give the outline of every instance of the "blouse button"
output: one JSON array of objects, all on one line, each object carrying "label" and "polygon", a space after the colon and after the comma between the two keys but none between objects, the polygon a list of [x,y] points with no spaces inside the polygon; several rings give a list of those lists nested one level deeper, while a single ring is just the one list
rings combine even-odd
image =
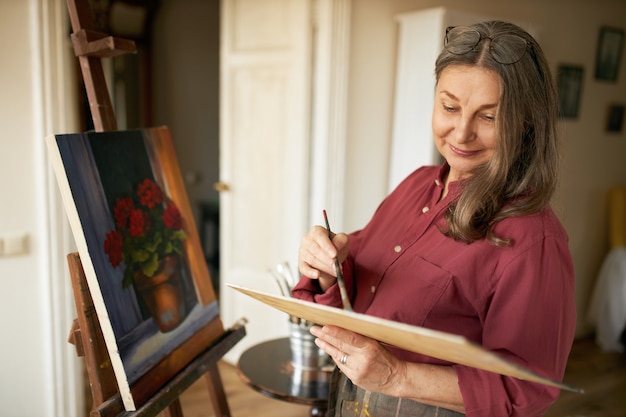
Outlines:
[{"label": "blouse button", "polygon": [[371,293],[375,293],[376,289],[376,287],[372,285],[370,289],[371,291]]},{"label": "blouse button", "polygon": [[436,178],[435,183],[438,187],[440,184],[440,183],[439,179],[437,179]]},{"label": "blouse button", "polygon": [[397,245],[394,247],[394,251],[397,253],[399,253],[402,249],[403,248],[399,245]]},{"label": "blouse button", "polygon": [[427,206],[426,206],[422,208],[422,213],[425,213],[429,211],[429,207]]}]

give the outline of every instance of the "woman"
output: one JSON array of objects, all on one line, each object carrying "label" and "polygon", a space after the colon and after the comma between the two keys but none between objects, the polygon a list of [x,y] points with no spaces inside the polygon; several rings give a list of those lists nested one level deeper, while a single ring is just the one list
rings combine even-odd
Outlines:
[{"label": "woman", "polygon": [[[556,186],[558,154],[556,132],[557,100],[552,78],[541,48],[528,33],[513,24],[497,21],[447,29],[443,49],[435,64],[436,84],[432,124],[435,143],[445,161],[441,167],[421,167],[411,174],[382,202],[366,228],[348,235],[339,233],[330,240],[326,228],[314,226],[301,241],[298,266],[303,277],[293,291],[295,297],[342,308],[333,261],[339,259],[353,308],[357,312],[461,335],[507,359],[558,381],[563,376],[575,329],[574,273],[567,235],[549,204]],[[394,348],[336,326],[313,327],[316,343],[334,359],[341,373],[330,403],[331,415],[418,416],[541,416],[558,397],[558,389],[444,361]]]}]

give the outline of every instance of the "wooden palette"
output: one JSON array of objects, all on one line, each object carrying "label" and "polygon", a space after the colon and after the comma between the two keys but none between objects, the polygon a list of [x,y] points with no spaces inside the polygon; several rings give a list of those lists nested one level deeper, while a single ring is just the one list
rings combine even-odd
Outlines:
[{"label": "wooden palette", "polygon": [[505,359],[460,336],[397,322],[292,298],[273,295],[227,283],[229,287],[288,314],[322,325],[335,325],[405,350],[464,365],[504,375],[576,392],[582,392],[582,390],[540,375],[521,366]]}]

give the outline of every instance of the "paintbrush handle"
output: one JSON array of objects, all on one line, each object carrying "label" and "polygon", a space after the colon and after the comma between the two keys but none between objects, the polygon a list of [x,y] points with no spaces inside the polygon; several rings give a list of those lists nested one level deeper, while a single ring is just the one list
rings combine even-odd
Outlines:
[{"label": "paintbrush handle", "polygon": [[[337,282],[339,287],[343,306],[344,310],[353,311],[349,299],[343,278],[339,262],[337,257],[335,257],[334,261],[337,278]],[[329,223],[326,211],[327,210],[323,210],[323,214],[329,238],[332,243],[332,234]]]}]

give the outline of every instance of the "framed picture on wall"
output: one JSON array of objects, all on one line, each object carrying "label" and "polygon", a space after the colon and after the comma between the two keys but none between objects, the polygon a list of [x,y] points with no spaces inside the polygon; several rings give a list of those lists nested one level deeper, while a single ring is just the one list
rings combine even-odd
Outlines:
[{"label": "framed picture on wall", "polygon": [[582,89],[584,70],[582,66],[560,65],[558,69],[558,84],[559,106],[559,118],[578,118],[579,106]]},{"label": "framed picture on wall", "polygon": [[621,104],[614,104],[609,106],[608,110],[607,119],[606,131],[613,133],[618,133],[622,131],[623,121],[624,117],[625,105]]},{"label": "framed picture on wall", "polygon": [[608,27],[601,27],[599,35],[596,56],[595,78],[598,80],[616,81],[618,77],[619,67],[624,45],[624,29]]}]

